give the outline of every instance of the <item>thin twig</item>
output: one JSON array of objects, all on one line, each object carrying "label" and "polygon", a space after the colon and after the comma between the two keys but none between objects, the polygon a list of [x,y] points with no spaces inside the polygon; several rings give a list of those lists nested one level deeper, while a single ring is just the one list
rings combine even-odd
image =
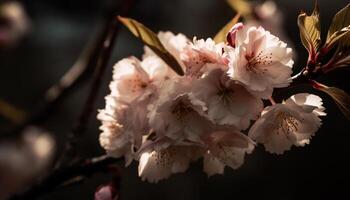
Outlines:
[{"label": "thin twig", "polygon": [[[76,125],[71,133],[68,138],[67,148],[64,154],[68,154],[63,156],[64,162],[69,163],[71,158],[75,158],[77,153],[75,148],[78,138],[85,133],[90,119],[95,110],[95,104],[100,88],[102,82],[103,76],[107,68],[111,55],[113,48],[116,43],[115,41],[121,27],[120,23],[114,16],[110,21],[110,28],[107,36],[105,40],[99,56],[96,68],[88,97],[85,103]],[[120,13],[122,15],[127,15],[133,3],[133,0],[124,0]]]},{"label": "thin twig", "polygon": [[[41,123],[48,119],[56,109],[61,102],[70,94],[84,82],[90,78],[94,71],[94,69],[97,63],[99,53],[104,43],[106,37],[107,37],[110,26],[109,24],[110,20],[106,20],[106,22],[103,26],[100,32],[87,46],[80,55],[78,59],[68,71],[58,82],[48,89],[45,96],[44,101],[38,110],[29,116],[27,118],[24,122],[8,131],[0,134],[0,138],[16,138],[20,136],[24,128],[29,125]],[[111,14],[106,17],[109,19]]]},{"label": "thin twig", "polygon": [[[82,162],[76,163],[67,167],[58,167],[38,184],[31,187],[28,191],[14,197],[11,199],[33,199],[51,191],[60,186],[74,183],[81,180],[81,177],[85,178],[97,172],[105,171],[106,167],[116,161],[111,158],[103,157],[97,160],[95,159],[88,162]],[[105,32],[107,34],[103,39],[101,50],[97,57],[97,62],[94,79],[91,88],[88,98],[78,121],[78,125],[76,129],[74,129],[73,138],[78,135],[83,133],[86,127],[86,124],[90,117],[93,110],[98,91],[101,85],[102,77],[107,66],[115,39],[120,28],[120,26],[116,20],[112,19],[112,26],[110,21],[108,21],[108,27]],[[64,78],[59,86],[51,90],[49,99],[57,99],[61,97],[62,91],[64,91],[75,81],[70,81]],[[131,6],[133,0],[125,0],[122,12],[120,14],[125,15]],[[73,70],[69,73],[76,74],[80,74]],[[40,113],[40,117],[46,114]],[[29,124],[34,122],[31,120]]]},{"label": "thin twig", "polygon": [[308,82],[309,78],[307,73],[305,73],[305,66],[301,71],[289,79],[292,81],[289,86],[282,88],[274,88],[273,95],[271,96],[279,100],[279,96],[282,92],[290,90],[290,89],[295,87],[305,85],[303,86],[308,85],[309,81]]},{"label": "thin twig", "polygon": [[51,192],[55,189],[59,187],[65,187],[74,183],[82,181],[97,173],[102,173],[109,172],[109,167],[119,161],[119,160],[107,157],[108,156],[103,156],[95,158],[86,161],[80,164],[78,164],[68,167],[55,170],[51,175],[21,194],[15,195],[9,200],[35,199],[43,195]]},{"label": "thin twig", "polygon": [[273,97],[271,96],[269,99],[270,103],[273,105],[277,104],[276,103]]}]

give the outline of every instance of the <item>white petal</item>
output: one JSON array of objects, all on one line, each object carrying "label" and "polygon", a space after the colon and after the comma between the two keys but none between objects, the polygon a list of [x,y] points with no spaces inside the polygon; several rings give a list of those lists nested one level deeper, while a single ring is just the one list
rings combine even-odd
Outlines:
[{"label": "white petal", "polygon": [[285,43],[281,42],[278,38],[272,35],[267,31],[260,27],[258,28],[252,27],[247,30],[246,28],[237,31],[236,43],[240,44],[234,49],[227,48],[229,60],[229,66],[228,75],[233,79],[242,82],[249,91],[258,97],[266,99],[272,95],[273,88],[284,87],[289,85],[292,72],[291,68],[293,64],[291,49],[286,47]]},{"label": "white petal", "polygon": [[225,165],[219,160],[215,157],[210,154],[206,154],[204,157],[203,164],[203,169],[204,171],[209,177],[214,175],[217,174],[223,174],[224,172]]},{"label": "white petal", "polygon": [[117,63],[114,67],[113,76],[113,81],[110,86],[111,94],[117,98],[121,101],[126,102],[130,102],[144,94],[145,90],[149,85],[149,77],[147,73],[142,69],[140,61],[137,58],[131,57],[122,60]]},{"label": "white petal", "polygon": [[169,177],[173,173],[178,173],[186,171],[189,166],[190,161],[194,160],[194,154],[193,152],[197,149],[189,146],[172,146],[165,149],[149,151],[142,153],[139,162],[139,166],[138,170],[139,172],[139,176],[142,177],[142,180],[147,180],[150,182],[158,182],[158,181]]},{"label": "white petal", "polygon": [[224,125],[234,125],[240,129],[246,129],[249,125],[251,120],[256,119],[263,107],[262,101],[251,94],[242,86],[234,81],[231,81],[227,76],[225,72],[220,69],[215,69],[199,80],[194,81],[192,91],[192,96],[197,99],[205,103],[207,110],[208,117],[217,124]]},{"label": "white petal", "polygon": [[254,142],[248,137],[236,130],[232,128],[230,130],[226,129],[216,131],[211,134],[209,140],[206,141],[209,142],[209,150],[210,154],[218,159],[223,164],[235,169],[239,168],[243,164],[244,160],[245,154],[252,152],[254,148]]},{"label": "white petal", "polygon": [[[293,95],[290,99],[300,106],[302,106],[305,110],[310,112],[313,111],[314,111],[314,113],[321,116],[325,116],[327,114],[324,112],[325,108],[321,105],[323,104],[322,99],[318,96],[312,94],[304,93],[298,93],[300,94]],[[287,101],[288,103],[288,100]]]},{"label": "white petal", "polygon": [[321,121],[316,113],[313,112],[314,106],[308,106],[313,109],[305,109],[305,104],[299,105],[292,100],[298,101],[298,103],[305,102],[306,98],[307,95],[302,94],[293,97],[285,102],[285,104],[277,104],[266,108],[262,116],[255,123],[251,128],[248,135],[250,137],[258,142],[263,144],[266,150],[272,153],[281,154],[290,149],[293,145],[302,146],[309,143],[311,138],[321,125]]},{"label": "white petal", "polygon": [[213,69],[220,69],[227,70],[225,54],[223,53],[224,43],[215,44],[213,40],[209,38],[206,40],[198,40],[194,38],[193,42],[186,46],[181,53],[181,58],[185,65],[186,69],[186,75],[193,77],[200,77],[207,72]]},{"label": "white petal", "polygon": [[176,140],[184,139],[195,140],[197,141],[207,125],[206,119],[200,115],[206,109],[203,108],[203,104],[198,101],[193,100],[189,95],[191,87],[191,79],[185,77],[174,80],[169,80],[166,85],[166,86],[161,89],[159,98],[149,107],[150,111],[149,116],[149,123],[158,136],[166,136]]}]

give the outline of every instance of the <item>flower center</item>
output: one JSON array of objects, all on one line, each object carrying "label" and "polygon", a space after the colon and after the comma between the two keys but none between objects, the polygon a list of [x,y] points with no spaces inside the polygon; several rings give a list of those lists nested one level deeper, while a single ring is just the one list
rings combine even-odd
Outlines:
[{"label": "flower center", "polygon": [[131,86],[131,92],[134,93],[146,88],[148,85],[148,83],[142,80],[140,76],[140,75],[137,74],[134,78],[129,79],[128,82]]},{"label": "flower center", "polygon": [[175,115],[177,119],[182,120],[183,120],[184,116],[193,111],[193,108],[192,108],[182,101],[180,101],[174,105],[171,111],[171,113]]},{"label": "flower center", "polygon": [[246,66],[246,70],[253,73],[260,73],[264,74],[267,70],[268,69],[264,68],[272,63],[272,53],[271,53],[268,55],[264,55],[262,50],[255,56],[253,52],[251,55],[246,55],[245,57],[248,62]]},{"label": "flower center", "polygon": [[163,149],[157,152],[158,153],[153,152],[151,156],[153,157],[157,165],[166,166],[170,166],[174,161],[174,156],[176,153],[176,151],[174,149],[170,148],[166,149]]},{"label": "flower center", "polygon": [[219,153],[220,155],[218,159],[223,162],[226,163],[230,162],[231,160],[231,162],[234,160],[230,159],[230,158],[234,157],[236,153],[232,148],[232,146],[228,144],[224,143],[218,143],[217,146],[218,150],[219,148]]},{"label": "flower center", "polygon": [[288,135],[293,133],[294,132],[298,130],[298,128],[299,122],[293,117],[283,112],[280,112],[277,114],[276,121],[278,125],[278,133],[280,132],[284,133]]},{"label": "flower center", "polygon": [[226,105],[230,103],[233,97],[234,91],[232,89],[228,88],[224,88],[220,90],[217,94],[221,99],[224,105]]}]

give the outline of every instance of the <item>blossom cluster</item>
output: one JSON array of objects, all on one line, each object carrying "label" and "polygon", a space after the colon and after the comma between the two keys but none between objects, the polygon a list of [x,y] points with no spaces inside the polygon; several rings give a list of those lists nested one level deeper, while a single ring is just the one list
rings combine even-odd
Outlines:
[{"label": "blossom cluster", "polygon": [[185,35],[168,32],[160,32],[158,36],[163,45],[179,62],[184,72],[184,76],[177,75],[169,66],[149,48],[145,46],[145,52],[141,60],[132,56],[121,60],[114,66],[113,79],[110,85],[111,92],[106,98],[106,108],[99,111],[98,118],[102,123],[101,128],[100,143],[111,157],[125,157],[126,166],[134,160],[139,160],[139,177],[150,182],[155,182],[168,177],[173,173],[184,172],[193,161],[203,158],[203,170],[209,176],[223,173],[226,166],[236,169],[242,165],[246,154],[251,154],[257,143],[262,143],[268,152],[280,154],[294,146],[303,146],[308,143],[321,124],[320,116],[325,115],[321,98],[315,95],[305,93],[295,94],[281,103],[273,103],[264,107],[271,98],[274,89],[288,86],[291,82],[293,61],[291,49],[277,37],[260,27],[248,27],[238,22],[227,35],[227,43],[216,43],[211,39],[194,39],[190,41]]}]

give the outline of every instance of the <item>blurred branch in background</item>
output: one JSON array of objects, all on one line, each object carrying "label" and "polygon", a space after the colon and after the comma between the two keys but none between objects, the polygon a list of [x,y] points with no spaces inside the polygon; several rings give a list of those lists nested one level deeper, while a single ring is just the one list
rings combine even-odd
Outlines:
[{"label": "blurred branch in background", "polygon": [[[106,19],[104,24],[97,36],[93,39],[91,41],[83,51],[75,63],[61,79],[47,91],[43,102],[39,109],[34,113],[31,114],[18,126],[6,133],[2,133],[0,137],[16,138],[21,134],[21,130],[27,126],[31,124],[36,124],[41,123],[46,120],[56,109],[59,104],[76,89],[87,80],[92,77],[97,61],[99,53],[108,34],[110,27],[110,20]],[[110,18],[110,16],[105,18]]]},{"label": "blurred branch in background", "polygon": [[0,50],[3,48],[11,48],[17,45],[30,29],[30,21],[23,7],[19,2],[15,1],[11,1],[0,1]]},{"label": "blurred branch in background", "polygon": [[[120,12],[116,13],[118,6],[110,7],[104,19],[104,25],[96,38],[87,46],[78,59],[68,72],[61,78],[59,82],[51,87],[46,93],[43,105],[34,113],[30,115],[12,130],[6,133],[2,133],[0,137],[10,139],[14,139],[18,140],[23,134],[23,130],[27,127],[34,124],[37,125],[42,123],[48,119],[54,112],[62,101],[81,84],[93,76],[91,87],[85,104],[80,115],[76,125],[66,142],[68,148],[63,152],[61,156],[56,156],[56,167],[41,181],[32,187],[28,187],[28,191],[12,198],[17,199],[32,199],[49,192],[59,186],[65,185],[66,186],[77,182],[93,174],[100,171],[104,171],[106,167],[116,161],[115,160],[104,156],[98,159],[91,159],[84,161],[77,159],[77,155],[73,145],[78,142],[77,137],[82,135],[85,132],[87,124],[94,110],[95,103],[102,80],[103,75],[108,65],[108,62],[118,33],[120,29],[120,24],[115,18],[116,14],[126,15],[131,7],[133,0],[124,0],[121,5]],[[64,162],[66,165],[59,165]]]},{"label": "blurred branch in background", "polygon": [[245,0],[227,0],[227,2],[231,8],[241,14],[246,20],[250,20],[253,16],[252,17],[253,7]]},{"label": "blurred branch in background", "polygon": [[41,196],[50,192],[59,187],[65,187],[82,182],[84,180],[99,172],[103,173],[107,173],[111,171],[115,171],[110,166],[114,164],[119,160],[111,158],[106,156],[102,156],[97,158],[89,159],[82,163],[73,165],[69,167],[66,167],[53,171],[51,175],[47,178],[42,180],[42,181],[25,192],[21,194],[13,196],[11,199],[12,200],[35,199]]},{"label": "blurred branch in background", "polygon": [[0,116],[1,116],[5,118],[11,122],[15,124],[19,124],[23,122],[26,117],[26,113],[20,109],[16,107],[1,99],[0,100]]},{"label": "blurred branch in background", "polygon": [[13,193],[32,183],[37,177],[41,177],[49,168],[56,150],[56,144],[52,134],[42,129],[35,127],[29,127],[23,130],[22,137],[16,140],[16,142],[10,141],[1,141],[0,144],[0,199],[4,199]]},{"label": "blurred branch in background", "polygon": [[[15,138],[19,136],[24,128],[29,125],[41,123],[48,119],[51,114],[55,111],[59,104],[63,102],[66,97],[68,96],[83,83],[90,79],[93,75],[95,71],[96,75],[97,73],[96,65],[102,60],[98,60],[101,53],[101,49],[104,47],[106,38],[110,36],[111,19],[114,21],[115,12],[116,8],[110,8],[106,13],[105,19],[101,30],[95,38],[91,40],[91,41],[83,51],[77,60],[74,64],[68,71],[56,84],[49,88],[46,94],[43,102],[39,109],[35,112],[29,115],[20,125],[15,127],[9,131],[1,133],[0,138]],[[122,10],[128,10],[123,8]]]},{"label": "blurred branch in background", "polygon": [[[76,153],[73,147],[78,141],[78,137],[85,133],[86,129],[88,125],[88,122],[95,108],[95,104],[102,81],[102,78],[107,67],[114,46],[116,42],[115,41],[121,27],[121,24],[117,20],[114,14],[109,20],[109,30],[104,41],[98,57],[96,65],[93,79],[88,97],[85,103],[76,125],[70,135],[68,140],[67,147],[67,154],[68,160],[71,156],[72,158],[76,157]],[[127,15],[133,3],[133,0],[125,0],[119,13],[122,15]]]}]

